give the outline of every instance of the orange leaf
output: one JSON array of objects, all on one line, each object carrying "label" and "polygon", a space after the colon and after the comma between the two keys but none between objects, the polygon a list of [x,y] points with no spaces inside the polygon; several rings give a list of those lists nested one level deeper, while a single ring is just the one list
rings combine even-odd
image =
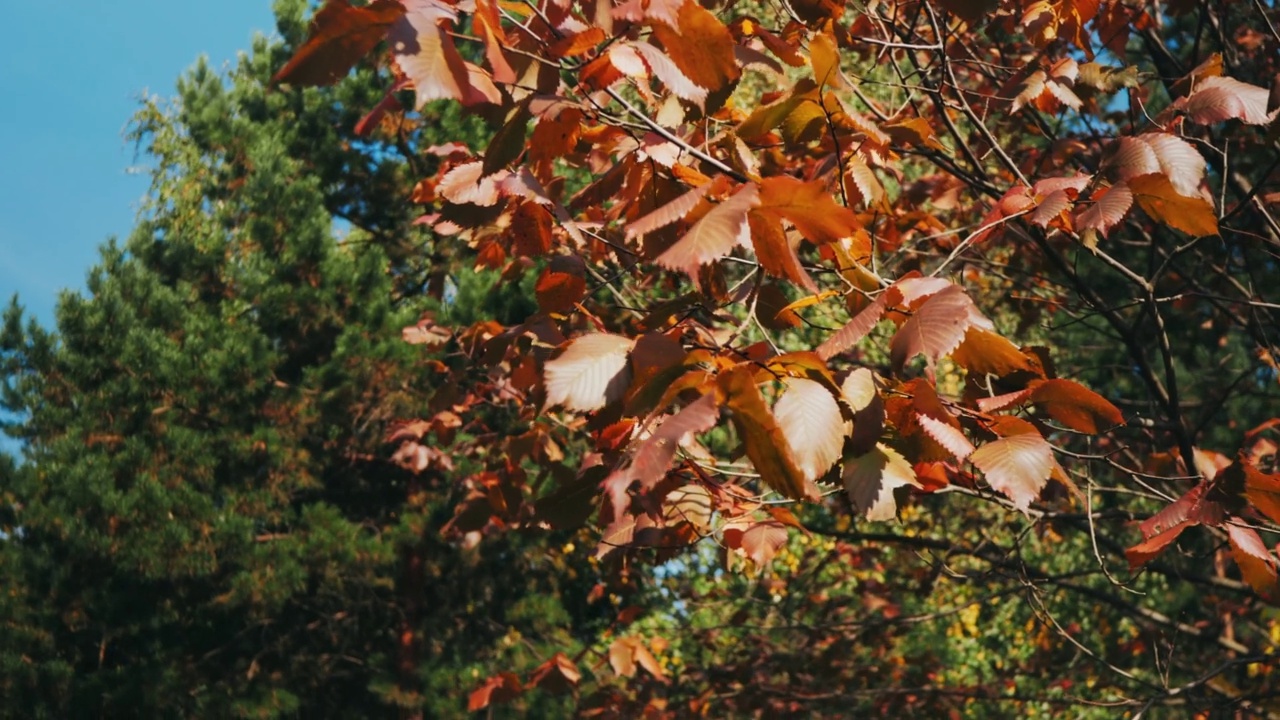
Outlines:
[{"label": "orange leaf", "polygon": [[1002,336],[994,332],[976,327],[969,327],[966,331],[963,340],[951,354],[952,360],[971,373],[981,376],[992,375],[1003,377],[1018,371],[1036,372],[1036,368],[1019,348]]},{"label": "orange leaf", "polygon": [[605,40],[605,33],[600,27],[590,27],[582,32],[564,37],[547,47],[546,52],[552,58],[557,59],[577,57],[586,53]]},{"label": "orange leaf", "polygon": [[1182,196],[1176,191],[1168,177],[1161,173],[1150,173],[1129,178],[1127,182],[1139,206],[1153,219],[1196,237],[1218,234],[1218,225],[1212,204],[1203,198]]},{"label": "orange leaf", "polygon": [[782,227],[781,219],[773,213],[753,209],[748,215],[748,220],[753,248],[761,265],[768,274],[790,280],[810,292],[818,292],[818,287],[801,264],[797,251],[798,238],[794,241],[788,238]]},{"label": "orange leaf", "polygon": [[861,226],[856,216],[850,209],[837,204],[823,182],[819,181],[805,182],[789,176],[777,176],[763,179],[760,184],[760,207],[776,213],[792,223],[807,239],[816,244],[831,243],[844,238],[853,236]]},{"label": "orange leaf", "polygon": [[273,76],[272,82],[299,85],[332,85],[347,74],[353,65],[372,50],[387,34],[390,27],[405,14],[405,7],[397,0],[377,0],[364,7],[353,7],[345,0],[330,0],[314,16],[309,37],[285,66]]},{"label": "orange leaf", "polygon": [[755,382],[753,368],[749,365],[739,365],[719,375],[718,380],[721,390],[726,398],[726,406],[732,413],[732,418],[742,440],[747,455],[765,483],[780,494],[793,499],[803,499],[805,495],[804,477],[793,458],[784,433],[766,404]]},{"label": "orange leaf", "polygon": [[1066,426],[1079,432],[1096,434],[1101,430],[1125,424],[1123,416],[1119,410],[1107,400],[1080,384],[1067,379],[1051,379],[1035,383],[1029,399],[1040,405],[1050,417]]},{"label": "orange leaf", "polygon": [[715,93],[737,79],[741,73],[734,56],[734,40],[728,29],[709,11],[696,2],[686,1],[680,7],[678,19],[678,29],[663,23],[656,23],[653,28],[654,35],[662,44],[667,54],[684,75],[697,85]]}]

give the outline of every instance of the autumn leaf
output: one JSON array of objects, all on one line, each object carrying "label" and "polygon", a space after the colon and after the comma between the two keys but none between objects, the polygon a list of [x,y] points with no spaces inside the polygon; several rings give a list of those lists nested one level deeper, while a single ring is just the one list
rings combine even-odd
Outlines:
[{"label": "autumn leaf", "polygon": [[1036,403],[1053,419],[1065,426],[1082,433],[1096,434],[1101,430],[1125,424],[1123,416],[1117,408],[1108,401],[1082,385],[1073,381],[1064,379],[1051,379],[1035,383],[1029,399]]},{"label": "autumn leaf", "polygon": [[656,262],[664,267],[686,273],[693,278],[697,277],[699,267],[724,257],[737,246],[744,246],[750,241],[750,231],[748,223],[748,212],[759,203],[758,192],[755,184],[745,184],[728,200],[718,204],[692,226],[681,239],[656,258]]},{"label": "autumn leaf", "polygon": [[912,467],[898,452],[885,445],[877,443],[871,451],[857,457],[845,461],[842,476],[845,489],[856,512],[873,521],[885,521],[895,519],[897,512],[897,500],[894,493],[903,488],[920,486]]},{"label": "autumn leaf", "polygon": [[478,688],[470,693],[468,701],[468,712],[475,712],[495,704],[508,703],[524,691],[518,678],[512,672],[503,672],[489,678]]},{"label": "autumn leaf", "polygon": [[742,74],[734,56],[735,43],[729,31],[715,15],[696,2],[687,1],[681,3],[676,24],[658,23],[653,26],[653,33],[682,74],[695,84],[711,93],[718,93]]},{"label": "autumn leaf", "polygon": [[774,406],[773,413],[791,450],[797,466],[808,481],[820,479],[840,457],[845,435],[845,422],[832,392],[820,383],[810,379],[790,377],[785,379],[785,390]]},{"label": "autumn leaf", "polygon": [[597,410],[622,397],[630,381],[628,354],[635,343],[633,339],[605,333],[596,333],[578,337],[559,355],[545,364],[544,373],[546,392],[546,407],[563,406],[571,411],[586,412]]},{"label": "autumn leaf", "polygon": [[838,205],[824,183],[817,181],[806,182],[787,176],[768,177],[761,181],[759,201],[761,209],[775,213],[791,222],[804,237],[816,244],[832,243],[842,238],[848,237],[861,227],[855,214],[848,208]]},{"label": "autumn leaf", "polygon": [[1227,524],[1226,529],[1233,559],[1239,567],[1246,582],[1262,597],[1272,602],[1280,601],[1280,580],[1277,576],[1276,559],[1266,547],[1261,538],[1255,530],[1234,524]]},{"label": "autumn leaf", "polygon": [[627,493],[632,484],[638,481],[643,492],[656,485],[666,474],[672,463],[681,444],[687,437],[710,430],[717,422],[720,412],[715,393],[707,393],[678,412],[662,421],[646,438],[642,440],[631,454],[630,461],[625,468],[616,470],[605,479],[601,486],[613,501],[616,521],[626,509]]},{"label": "autumn leaf", "polygon": [[[919,354],[924,354],[930,373],[939,358],[950,353],[962,342],[969,328],[975,325],[977,311],[972,301],[962,288],[952,285],[929,297],[899,329],[891,341],[891,361],[896,371],[900,372],[907,361]],[[982,329],[991,329],[989,320]]]},{"label": "autumn leaf", "polygon": [[917,414],[917,420],[926,434],[952,454],[957,460],[962,461],[967,458],[974,452],[975,448],[958,428],[924,414]]},{"label": "autumn leaf", "polygon": [[1158,173],[1130,177],[1127,182],[1138,204],[1152,219],[1196,237],[1218,234],[1218,225],[1213,206],[1210,202],[1200,197],[1189,197],[1181,195],[1165,175]]},{"label": "autumn leaf", "polygon": [[1132,192],[1126,183],[1121,182],[1101,190],[1092,197],[1093,203],[1077,215],[1076,220],[1077,227],[1081,230],[1091,230],[1105,237],[1113,227],[1121,222],[1132,206],[1134,198]]},{"label": "autumn leaf", "polygon": [[440,99],[456,99],[468,105],[500,102],[501,96],[493,82],[484,71],[464,61],[446,31],[456,19],[456,13],[452,7],[441,0],[403,0],[406,12],[391,26],[387,38],[391,45],[394,61],[401,71],[412,81],[415,91],[416,109],[421,110],[428,101]]},{"label": "autumn leaf", "polygon": [[725,406],[731,411],[733,422],[742,440],[746,454],[767,486],[789,498],[802,500],[806,495],[805,478],[792,455],[786,436],[766,404],[754,380],[754,373],[750,366],[738,365],[718,377],[720,388],[726,398]]},{"label": "autumn leaf", "polygon": [[1262,125],[1270,123],[1275,118],[1275,111],[1268,108],[1269,93],[1268,89],[1241,82],[1226,76],[1208,77],[1197,83],[1195,89],[1181,104],[1182,109],[1194,122],[1204,125],[1236,118],[1249,125]]},{"label": "autumn leaf", "polygon": [[1056,465],[1051,447],[1037,431],[1015,434],[982,445],[969,456],[970,461],[982,471],[992,488],[1006,495],[1020,511],[1027,511],[1034,500],[1038,498]]},{"label": "autumn leaf", "polygon": [[405,14],[405,6],[396,0],[375,0],[365,7],[353,7],[345,0],[328,0],[313,18],[309,38],[295,53],[288,63],[273,76],[272,82],[299,85],[332,85],[346,75],[354,64],[371,51],[377,43],[383,40],[394,23]]}]

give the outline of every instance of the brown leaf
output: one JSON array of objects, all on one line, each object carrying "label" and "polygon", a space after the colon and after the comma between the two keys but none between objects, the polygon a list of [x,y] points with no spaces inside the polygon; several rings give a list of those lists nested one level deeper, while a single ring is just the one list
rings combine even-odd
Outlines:
[{"label": "brown leaf", "polygon": [[446,31],[456,19],[456,9],[441,0],[404,0],[405,13],[393,24],[387,36],[396,65],[413,83],[415,91],[416,109],[421,110],[428,101],[440,99],[456,99],[468,105],[499,102],[502,98],[489,76],[478,68],[464,61]]},{"label": "brown leaf", "polygon": [[766,568],[777,553],[787,543],[788,535],[786,527],[779,521],[770,520],[754,523],[744,531],[740,543],[741,548],[758,568]]},{"label": "brown leaf", "polygon": [[782,229],[781,219],[773,213],[756,209],[747,214],[753,248],[758,259],[765,272],[773,276],[787,279],[807,290],[814,293],[818,292],[818,287],[802,265],[797,252],[798,238],[792,241]]},{"label": "brown leaf", "polygon": [[900,372],[907,361],[919,354],[924,354],[930,373],[939,358],[950,353],[959,345],[974,322],[976,308],[966,292],[960,286],[951,285],[929,297],[899,329],[891,341],[891,361],[896,371]]},{"label": "brown leaf", "polygon": [[1266,474],[1259,471],[1254,467],[1246,463],[1242,463],[1245,479],[1245,491],[1246,497],[1252,506],[1274,522],[1280,523],[1280,474]]},{"label": "brown leaf", "polygon": [[1280,600],[1280,579],[1277,575],[1276,559],[1267,549],[1258,533],[1252,529],[1231,523],[1227,525],[1228,538],[1233,558],[1241,569],[1241,573],[1246,582],[1262,597],[1273,603]]},{"label": "brown leaf", "polygon": [[872,450],[851,460],[846,459],[842,473],[843,482],[855,511],[873,521],[885,521],[895,519],[897,512],[897,500],[894,493],[906,487],[921,487],[911,466],[897,451],[878,442]]},{"label": "brown leaf", "polygon": [[969,460],[983,472],[991,487],[1009,497],[1017,508],[1025,512],[1043,489],[1056,465],[1051,446],[1034,428],[1031,432],[1007,436],[981,446],[970,455]]},{"label": "brown leaf", "polygon": [[599,409],[622,396],[630,382],[628,355],[635,341],[630,338],[604,333],[596,333],[581,336],[572,341],[561,354],[545,363],[546,408],[562,405],[572,411],[587,412]]},{"label": "brown leaf", "polygon": [[787,441],[798,468],[807,480],[813,481],[822,477],[840,457],[846,430],[840,408],[830,390],[818,381],[790,376],[784,380],[786,389],[773,407],[773,414]]},{"label": "brown leaf", "polygon": [[1224,76],[1207,77],[1198,84],[1190,96],[1186,98],[1183,109],[1193,121],[1203,125],[1237,118],[1247,124],[1262,125],[1269,123],[1274,117],[1268,106],[1269,93],[1267,89],[1249,84]]},{"label": "brown leaf", "polygon": [[[539,308],[544,312],[561,314],[571,312],[586,295],[586,283],[585,276],[579,267],[578,272],[568,271],[558,271],[549,266],[540,276],[534,288]],[[580,259],[575,256],[573,259],[581,263]]]},{"label": "brown leaf", "polygon": [[737,246],[746,244],[750,238],[748,212],[759,203],[757,188],[753,183],[742,186],[730,199],[718,204],[699,220],[673,245],[655,259],[658,264],[670,269],[684,272],[696,281],[699,267],[726,256]]},{"label": "brown leaf", "polygon": [[273,76],[272,83],[288,83],[301,86],[316,85],[332,85],[346,75],[354,64],[371,51],[387,34],[392,25],[405,14],[405,7],[395,0],[376,0],[365,7],[353,7],[345,0],[329,0],[313,17],[310,34],[306,41],[295,53],[288,63]]},{"label": "brown leaf", "polygon": [[951,354],[952,360],[972,374],[980,376],[993,375],[997,377],[1003,377],[1019,371],[1036,372],[1036,369],[1021,349],[1002,336],[992,331],[970,326],[966,331],[962,341]]},{"label": "brown leaf", "polygon": [[581,674],[576,665],[572,660],[562,653],[556,653],[553,657],[534,670],[530,677],[529,686],[540,688],[554,694],[565,694],[572,691],[581,680]]}]

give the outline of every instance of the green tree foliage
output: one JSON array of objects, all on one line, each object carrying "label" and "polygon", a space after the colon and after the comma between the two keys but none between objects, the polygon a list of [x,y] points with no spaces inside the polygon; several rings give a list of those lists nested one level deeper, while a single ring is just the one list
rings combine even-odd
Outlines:
[{"label": "green tree foliage", "polygon": [[[406,127],[391,142],[354,136],[358,111],[386,88],[370,71],[325,91],[272,92],[265,81],[286,50],[261,38],[226,79],[201,62],[179,82],[175,101],[148,100],[135,118],[137,142],[155,170],[137,228],[123,244],[108,243],[88,279],[88,294],[63,296],[53,332],[25,320],[16,301],[6,314],[0,345],[9,433],[22,442],[22,464],[0,455],[3,510],[0,689],[5,714],[53,717],[371,717],[410,713],[456,715],[467,701],[456,689],[476,683],[476,667],[531,668],[552,652],[528,639],[553,638],[557,650],[574,642],[572,628],[593,616],[561,606],[559,587],[587,581],[568,579],[564,560],[522,552],[518,537],[460,547],[440,534],[457,501],[455,483],[436,466],[419,466],[386,440],[394,420],[428,414],[448,348],[432,355],[400,339],[428,306],[473,320],[529,313],[519,292],[496,297],[411,228],[410,195],[418,145],[480,137],[483,125],[454,112],[438,122]],[[511,419],[499,414],[423,439],[446,465],[447,444],[504,437]],[[429,275],[450,271],[460,280],[450,309],[421,293]],[[299,39],[303,3],[281,6],[281,33]],[[483,467],[463,459],[448,469],[464,476]]]}]

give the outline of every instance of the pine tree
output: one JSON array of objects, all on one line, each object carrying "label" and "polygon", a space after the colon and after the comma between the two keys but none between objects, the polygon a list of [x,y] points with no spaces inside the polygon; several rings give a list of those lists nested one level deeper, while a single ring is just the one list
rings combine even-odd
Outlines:
[{"label": "pine tree", "polygon": [[[385,91],[386,79],[365,71],[324,92],[269,89],[266,79],[288,49],[259,39],[226,81],[202,62],[179,82],[176,101],[148,100],[136,117],[136,139],[155,167],[150,195],[136,228],[124,244],[109,243],[88,279],[88,294],[62,297],[53,333],[25,320],[16,299],[5,315],[0,348],[6,430],[23,444],[21,466],[0,455],[0,575],[7,591],[0,601],[0,687],[6,711],[16,716],[274,717],[452,715],[462,711],[478,670],[499,655],[504,666],[530,666],[551,654],[510,647],[512,637],[554,637],[556,648],[573,643],[572,626],[596,619],[564,607],[558,590],[564,566],[517,551],[515,537],[464,550],[440,538],[457,500],[451,480],[436,472],[415,473],[394,460],[385,436],[393,420],[426,414],[444,365],[399,337],[431,300],[416,291],[458,267],[413,228],[406,180],[423,144],[476,137],[477,124],[454,115],[381,141],[354,137],[355,112]],[[512,295],[496,306],[480,284],[463,280],[451,313],[519,313],[529,300]],[[302,1],[280,4],[280,31],[296,43],[304,31]]]}]

